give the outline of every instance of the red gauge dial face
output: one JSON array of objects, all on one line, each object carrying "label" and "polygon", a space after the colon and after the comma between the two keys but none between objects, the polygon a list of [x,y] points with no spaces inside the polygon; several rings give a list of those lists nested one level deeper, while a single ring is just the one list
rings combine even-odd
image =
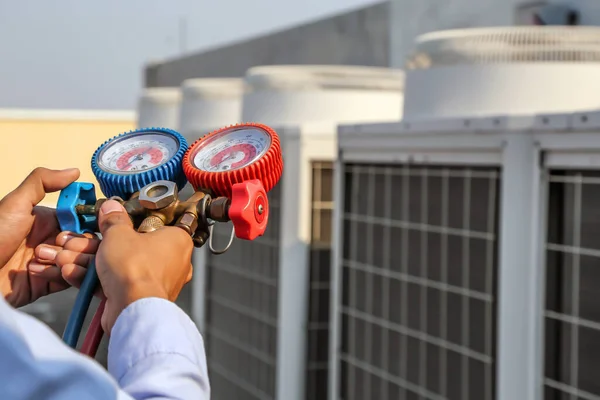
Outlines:
[{"label": "red gauge dial face", "polygon": [[158,133],[145,134],[128,136],[109,144],[99,155],[99,166],[108,172],[125,174],[130,173],[134,173],[151,169],[159,166],[167,162],[177,151],[179,144],[175,137]]},{"label": "red gauge dial face", "polygon": [[218,170],[230,170],[239,168],[250,163],[255,157],[257,153],[256,147],[250,144],[237,144],[224,149],[211,158],[210,163],[211,168]]},{"label": "red gauge dial face", "polygon": [[252,127],[250,128],[241,128],[223,131],[221,134],[215,136],[200,146],[198,148],[193,156],[193,163],[195,167],[201,170],[212,172],[221,172],[239,169],[249,165],[256,161],[265,154],[271,143],[271,138],[265,131],[259,128]]}]

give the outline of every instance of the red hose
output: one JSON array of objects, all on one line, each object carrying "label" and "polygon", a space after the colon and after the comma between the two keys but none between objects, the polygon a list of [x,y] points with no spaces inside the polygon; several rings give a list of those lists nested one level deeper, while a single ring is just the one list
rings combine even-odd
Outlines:
[{"label": "red hose", "polygon": [[104,333],[101,324],[101,320],[105,305],[106,299],[102,300],[97,309],[91,322],[82,345],[80,352],[94,358],[98,349]]}]

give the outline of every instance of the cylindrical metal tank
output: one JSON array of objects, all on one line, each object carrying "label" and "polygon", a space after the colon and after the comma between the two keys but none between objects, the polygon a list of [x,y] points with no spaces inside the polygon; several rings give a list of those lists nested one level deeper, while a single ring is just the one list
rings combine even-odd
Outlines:
[{"label": "cylindrical metal tank", "polygon": [[415,50],[407,62],[406,90],[404,108],[404,119],[445,118],[469,116],[520,115],[579,111],[597,108],[600,104],[600,27],[586,27],[538,26],[534,27],[518,27],[467,29],[435,32],[420,36],[417,40]]},{"label": "cylindrical metal tank", "polygon": [[243,91],[243,83],[241,78],[196,78],[184,81],[181,88],[182,98],[179,127],[181,132],[191,145],[194,141],[210,131],[224,126],[240,122],[241,112],[241,102]]},{"label": "cylindrical metal tank", "polygon": [[[243,90],[243,83],[241,78],[195,78],[186,80],[182,84],[181,89],[182,97],[179,115],[179,131],[186,139],[190,146],[198,139],[213,130],[225,126],[240,122],[241,106],[241,101]],[[194,319],[199,325],[202,330],[204,317],[204,288],[205,284],[204,257],[207,250],[203,248],[194,250],[192,262],[195,270],[192,285],[188,285],[182,293],[180,304],[186,309],[190,309]],[[193,187],[189,183],[180,193],[181,198],[188,198],[193,192]]]},{"label": "cylindrical metal tank", "polygon": [[346,122],[393,121],[401,118],[403,98],[404,73],[400,70],[381,68],[344,66],[290,65],[288,66],[262,66],[249,69],[245,77],[246,89],[243,100],[242,113],[242,120],[282,125],[298,125],[310,122]]},{"label": "cylindrical metal tank", "polygon": [[181,100],[181,92],[179,88],[167,87],[158,87],[154,88],[145,88],[140,97],[138,104],[138,128],[158,126],[177,130],[179,121],[179,111]]}]

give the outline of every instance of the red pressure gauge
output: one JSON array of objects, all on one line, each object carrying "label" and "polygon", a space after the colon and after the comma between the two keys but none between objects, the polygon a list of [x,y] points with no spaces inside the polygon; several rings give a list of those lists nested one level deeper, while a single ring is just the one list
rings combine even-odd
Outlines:
[{"label": "red pressure gauge", "polygon": [[231,199],[229,216],[234,225],[236,237],[251,240],[265,232],[268,219],[268,203],[266,193],[276,185],[282,175],[283,163],[280,141],[275,131],[266,125],[254,123],[246,123],[219,129],[204,136],[191,145],[183,159],[183,171],[195,190],[208,189],[216,196],[225,196]]},{"label": "red pressure gauge", "polygon": [[283,162],[279,138],[274,130],[265,125],[254,123],[246,123],[223,128],[210,133],[201,138],[192,144],[185,155],[183,161],[183,169],[188,180],[196,190],[203,189],[211,189],[216,196],[231,197],[233,184],[256,179],[260,180],[267,192],[273,188],[280,178],[283,170]]}]

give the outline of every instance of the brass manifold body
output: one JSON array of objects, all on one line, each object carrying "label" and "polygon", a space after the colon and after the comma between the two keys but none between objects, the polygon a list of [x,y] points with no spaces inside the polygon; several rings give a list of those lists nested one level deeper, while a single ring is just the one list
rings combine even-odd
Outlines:
[{"label": "brass manifold body", "polygon": [[[229,222],[229,214],[230,200],[225,197],[217,197],[213,199],[208,192],[196,191],[186,200],[180,199],[176,183],[168,181],[158,181],[144,187],[140,191],[135,193],[127,200],[116,197],[110,198],[117,201],[123,205],[138,232],[143,233],[152,232],[166,225],[176,226],[184,230],[192,237],[195,247],[200,247],[204,245],[210,236],[210,227],[214,221],[219,222]],[[77,215],[97,215],[101,206],[107,199],[98,199],[94,205],[79,205],[75,207]]]}]

